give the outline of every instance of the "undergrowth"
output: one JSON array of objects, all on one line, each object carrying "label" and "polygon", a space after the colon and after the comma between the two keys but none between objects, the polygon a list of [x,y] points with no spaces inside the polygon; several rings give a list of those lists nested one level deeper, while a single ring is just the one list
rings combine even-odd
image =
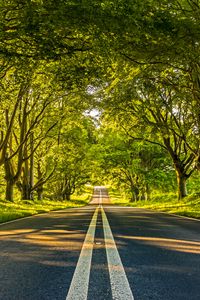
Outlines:
[{"label": "undergrowth", "polygon": [[64,200],[66,201],[56,200],[57,199],[53,200],[46,199],[38,201],[36,200],[16,200],[15,202],[11,202],[3,200],[0,200],[0,223],[1,223],[16,219],[41,213],[46,213],[50,211],[65,209],[69,208],[80,207],[86,205],[89,201],[92,193],[92,189],[91,188],[87,188],[85,192],[81,195],[72,195],[72,196],[70,201]]},{"label": "undergrowth", "polygon": [[131,202],[125,195],[121,194],[116,190],[110,190],[109,193],[112,203],[116,205],[124,206],[137,207],[159,211],[171,213],[184,216],[196,218],[200,218],[200,194],[193,194],[186,197],[181,200],[177,200],[177,195],[174,193],[155,193],[151,195],[151,199],[146,201],[142,200],[135,202]]}]

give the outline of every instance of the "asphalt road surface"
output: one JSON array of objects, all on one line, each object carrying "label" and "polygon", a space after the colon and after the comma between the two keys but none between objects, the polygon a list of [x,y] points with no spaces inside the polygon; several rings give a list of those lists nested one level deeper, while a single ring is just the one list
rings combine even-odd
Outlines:
[{"label": "asphalt road surface", "polygon": [[71,209],[30,217],[5,224],[0,226],[0,300],[7,300],[103,300],[134,300],[200,300],[200,221],[142,209],[114,206],[110,204],[106,189],[102,187],[95,187],[93,199],[89,205],[83,208]]}]

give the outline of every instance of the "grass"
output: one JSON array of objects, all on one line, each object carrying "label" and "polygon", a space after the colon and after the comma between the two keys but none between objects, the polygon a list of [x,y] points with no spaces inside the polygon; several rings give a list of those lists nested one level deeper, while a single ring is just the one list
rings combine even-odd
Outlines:
[{"label": "grass", "polygon": [[6,222],[12,220],[28,216],[35,215],[41,213],[46,213],[51,211],[64,209],[84,206],[85,205],[89,202],[92,192],[92,188],[87,188],[86,190],[81,196],[73,195],[72,196],[70,201],[50,200],[45,199],[41,201],[21,200],[13,202],[9,202],[4,200],[0,200],[0,223]]},{"label": "grass", "polygon": [[[128,198],[124,194],[120,194],[119,191],[109,189],[109,193],[112,203],[116,205],[125,206],[137,207],[149,209],[176,214],[189,217],[198,218],[200,219],[200,195],[196,194],[187,197],[180,201],[178,201],[176,195],[172,193],[162,194],[153,194],[151,200],[147,201],[130,202]],[[56,210],[71,208],[76,207],[80,207],[85,205],[89,202],[92,192],[91,187],[87,187],[85,191],[81,196],[73,195],[70,201],[50,200],[45,199],[41,201],[33,201],[29,200],[27,201],[19,200],[12,203],[4,200],[0,200],[0,223],[20,218],[37,214],[41,213],[45,213]]]},{"label": "grass", "polygon": [[121,196],[118,191],[112,190],[109,193],[109,194],[111,198],[111,202],[114,204],[124,206],[138,207],[148,209],[165,212],[194,218],[199,218],[200,220],[200,195],[196,194],[188,196],[181,200],[177,200],[177,198],[176,194],[172,193],[160,194],[156,194],[152,195],[151,200],[147,201],[143,201],[131,202],[130,201],[127,197],[123,196],[124,195]]}]

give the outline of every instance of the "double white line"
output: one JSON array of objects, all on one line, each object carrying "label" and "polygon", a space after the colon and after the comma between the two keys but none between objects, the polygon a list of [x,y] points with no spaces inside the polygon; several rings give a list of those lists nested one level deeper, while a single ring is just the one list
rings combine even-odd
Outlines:
[{"label": "double white line", "polygon": [[109,223],[104,210],[102,206],[102,195],[100,190],[100,201],[99,207],[96,208],[94,213],[86,235],[79,258],[72,280],[66,299],[67,300],[86,300],[87,298],[91,265],[95,233],[97,218],[99,210],[101,211],[103,226],[104,236],[107,258],[111,286],[112,296],[113,299],[122,300],[133,300],[134,298],[122,264],[115,242],[112,233]]}]

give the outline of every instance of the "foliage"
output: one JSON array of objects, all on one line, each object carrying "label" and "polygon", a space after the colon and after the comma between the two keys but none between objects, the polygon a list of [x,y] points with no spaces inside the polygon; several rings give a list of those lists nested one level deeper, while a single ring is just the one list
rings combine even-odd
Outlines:
[{"label": "foliage", "polygon": [[[2,117],[0,121],[0,141],[1,187],[6,199],[14,201],[20,196],[24,199],[42,199],[43,195],[53,198],[67,199],[73,192],[81,190],[86,182],[99,183],[113,182],[133,199],[143,198],[147,199],[155,189],[170,191],[175,190],[175,175],[177,180],[179,199],[187,196],[186,182],[190,192],[199,189],[192,184],[196,179],[199,188],[198,173],[200,162],[200,68],[199,57],[200,7],[198,0],[177,0],[169,1],[147,0],[141,1],[123,0],[51,1],[26,1],[11,0],[0,2],[0,112]],[[94,109],[98,111],[99,116],[95,119],[88,113]]]},{"label": "foliage", "polygon": [[174,186],[173,168],[167,155],[166,151],[156,145],[149,144],[142,141],[136,141],[128,136],[111,122],[110,123],[103,119],[103,128],[99,134],[98,145],[100,148],[98,158],[100,166],[103,171],[103,176],[107,178],[107,182],[111,182],[119,188],[127,191],[132,201],[137,200],[140,198],[145,199],[149,198],[152,189],[157,188],[168,190],[172,189]]},{"label": "foliage", "polygon": [[[59,144],[54,147],[54,156],[57,155],[57,166],[50,183],[52,185],[53,183],[53,188],[51,188],[52,193],[52,197],[59,197],[64,200],[69,199],[72,194],[77,191],[83,186],[90,180],[91,164],[89,157],[90,148],[95,141],[93,134],[94,129],[94,125],[92,121],[89,117],[80,114],[80,118],[78,122],[71,115],[71,120],[63,121],[63,126],[61,132],[60,130]],[[77,111],[76,116],[77,118]]]}]

